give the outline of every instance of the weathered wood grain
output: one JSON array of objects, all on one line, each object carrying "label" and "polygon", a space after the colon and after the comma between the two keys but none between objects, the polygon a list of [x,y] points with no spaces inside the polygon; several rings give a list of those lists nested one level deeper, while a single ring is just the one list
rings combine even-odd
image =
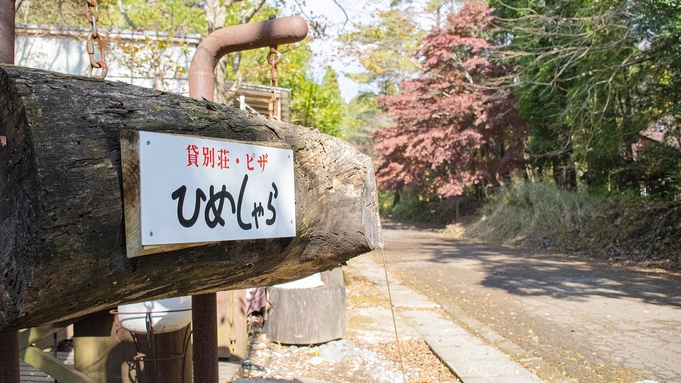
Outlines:
[{"label": "weathered wood grain", "polygon": [[[352,257],[377,247],[381,240],[374,180],[371,160],[344,142],[311,129],[256,117],[230,107],[124,84],[4,65],[0,69],[0,136],[6,137],[6,146],[0,146],[0,331],[40,325],[79,316],[129,302],[280,283],[334,267]],[[224,242],[128,259],[126,254],[120,145],[120,129],[193,135],[287,146],[294,150],[297,234],[294,238]]]},{"label": "weathered wood grain", "polygon": [[267,321],[265,321],[264,330],[269,340],[286,344],[306,345],[324,343],[336,339],[344,338],[346,334],[346,295],[342,267],[320,273],[325,286],[313,288],[291,289],[275,287],[268,287],[268,302]]},{"label": "weathered wood grain", "polygon": [[269,300],[272,306],[268,312],[268,319],[265,324],[265,332],[269,340],[286,344],[304,345],[324,343],[336,339],[344,338],[346,330],[346,300],[344,286],[325,286],[307,289],[296,289],[268,288]]}]

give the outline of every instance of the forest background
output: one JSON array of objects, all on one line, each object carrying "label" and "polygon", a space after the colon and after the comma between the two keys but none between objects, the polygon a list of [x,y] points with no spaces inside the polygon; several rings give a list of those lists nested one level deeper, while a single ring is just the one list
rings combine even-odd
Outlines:
[{"label": "forest background", "polygon": [[[312,12],[303,0],[99,0],[100,28],[177,33],[197,33],[205,36],[219,27],[267,19],[270,14],[300,13],[309,20],[312,32],[304,42],[282,48],[278,85],[292,89],[292,123],[313,127],[351,142],[375,159],[382,214],[397,219],[449,225],[450,232],[497,242],[570,252],[679,270],[681,263],[681,133],[681,0],[498,0],[463,2],[443,0],[368,0],[364,8],[372,16],[355,20],[348,16],[343,0],[334,0],[332,12],[342,16],[342,28],[335,28],[328,14]],[[216,68],[216,101],[229,102],[242,82],[269,85],[266,55],[257,50],[227,55]],[[85,0],[16,1],[16,23],[85,26]],[[354,69],[341,74],[360,84],[360,93],[346,103],[341,97],[337,72],[330,66],[313,72],[314,40],[334,47],[332,57],[354,63]],[[135,63],[163,73],[182,69],[164,65],[158,55],[167,43],[156,39],[142,51],[130,46]],[[224,80],[233,81],[233,88],[226,88]]]}]

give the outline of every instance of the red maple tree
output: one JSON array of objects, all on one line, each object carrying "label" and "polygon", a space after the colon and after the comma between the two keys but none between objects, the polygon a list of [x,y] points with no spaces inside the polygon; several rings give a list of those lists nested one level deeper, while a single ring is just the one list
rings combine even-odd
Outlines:
[{"label": "red maple tree", "polygon": [[401,190],[407,187],[445,197],[460,195],[472,184],[495,185],[503,184],[504,177],[523,164],[524,140],[526,136],[524,124],[515,107],[515,99],[487,85],[490,79],[499,79],[510,74],[510,68],[500,60],[493,60],[496,45],[493,40],[493,15],[485,2],[473,2],[465,5],[460,12],[448,15],[448,27],[434,30],[427,38],[418,56],[424,70],[418,78],[402,83],[399,95],[381,97],[378,102],[394,121],[395,126],[379,130],[375,133],[376,149],[380,154],[376,177],[383,189]]}]

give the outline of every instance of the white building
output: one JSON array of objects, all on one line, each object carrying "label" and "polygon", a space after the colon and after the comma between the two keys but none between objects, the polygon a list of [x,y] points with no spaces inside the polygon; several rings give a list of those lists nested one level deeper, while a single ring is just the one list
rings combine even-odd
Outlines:
[{"label": "white building", "polygon": [[[107,81],[121,81],[135,85],[153,88],[156,80],[161,90],[188,95],[188,68],[201,36],[197,34],[172,36],[166,33],[156,32],[116,31],[101,31],[105,47],[105,60],[108,66]],[[89,65],[89,58],[86,48],[87,37],[90,32],[90,28],[23,25],[15,25],[15,64],[17,65],[77,75],[86,75]],[[95,58],[100,56],[97,48]]]},{"label": "white building", "polygon": [[[188,73],[191,60],[201,39],[200,34],[174,35],[163,32],[146,31],[142,32],[125,30],[119,31],[100,30],[105,46],[105,61],[108,66],[107,81],[120,81],[144,87],[153,88],[188,96]],[[91,28],[24,25],[18,23],[15,27],[15,65],[77,75],[88,75],[89,61],[86,44]],[[233,106],[246,108],[239,100],[240,95],[250,108],[263,115],[268,115],[268,106],[271,95],[269,86],[243,84],[237,94],[237,99]],[[280,89],[281,99],[282,121],[290,121],[290,89]],[[95,43],[95,59],[99,59],[98,47]],[[95,69],[94,74],[100,74]]]}]

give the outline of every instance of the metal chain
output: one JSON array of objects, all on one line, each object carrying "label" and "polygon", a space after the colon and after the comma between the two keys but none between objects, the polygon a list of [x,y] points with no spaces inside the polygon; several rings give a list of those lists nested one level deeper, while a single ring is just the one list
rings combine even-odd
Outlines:
[{"label": "metal chain", "polygon": [[[99,19],[99,14],[96,0],[86,0],[87,4],[86,18],[90,23],[92,27],[92,31],[88,36],[86,47],[89,57],[88,77],[103,79],[105,78],[108,72],[108,67],[105,61],[104,48],[104,43],[101,36],[98,32],[97,27],[97,22]],[[99,51],[99,60],[95,60],[95,47],[94,40],[97,40]],[[101,69],[101,72],[99,76],[93,76],[93,68]]]},{"label": "metal chain", "polygon": [[281,98],[278,89],[277,69],[277,65],[280,60],[281,56],[280,52],[277,51],[276,46],[270,46],[270,51],[267,56],[267,62],[270,64],[271,68],[270,89],[272,94],[269,104],[269,115],[271,119],[281,120]]}]

